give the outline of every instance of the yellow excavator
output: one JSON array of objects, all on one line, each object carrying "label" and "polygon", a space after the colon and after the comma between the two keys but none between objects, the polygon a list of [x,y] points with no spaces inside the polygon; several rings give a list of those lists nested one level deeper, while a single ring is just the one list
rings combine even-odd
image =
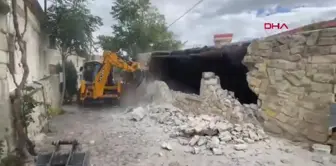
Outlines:
[{"label": "yellow excavator", "polygon": [[[117,54],[117,53],[109,51],[104,51],[102,61],[93,61],[85,62],[83,66],[80,69],[81,75],[80,82],[80,86],[78,91],[77,100],[78,104],[82,106],[86,106],[90,104],[98,103],[102,103],[119,105],[121,99],[128,89],[137,87],[141,84],[145,77],[144,71],[141,68],[140,63],[131,60]],[[123,79],[115,80],[113,69],[121,69],[123,75],[120,77]]]}]

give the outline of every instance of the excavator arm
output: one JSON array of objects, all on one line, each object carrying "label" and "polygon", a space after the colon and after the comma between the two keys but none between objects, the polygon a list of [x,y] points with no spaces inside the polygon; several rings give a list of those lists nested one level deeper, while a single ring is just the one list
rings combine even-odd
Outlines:
[{"label": "excavator arm", "polygon": [[93,98],[98,98],[98,97],[103,95],[104,93],[105,86],[107,82],[108,77],[112,71],[113,67],[115,67],[119,68],[124,71],[129,72],[134,74],[133,78],[138,86],[140,85],[143,79],[143,73],[140,68],[140,64],[136,62],[130,61],[127,60],[117,55],[116,53],[108,51],[104,51],[103,56],[103,62],[101,67],[97,74],[96,74],[94,83],[93,88]]}]

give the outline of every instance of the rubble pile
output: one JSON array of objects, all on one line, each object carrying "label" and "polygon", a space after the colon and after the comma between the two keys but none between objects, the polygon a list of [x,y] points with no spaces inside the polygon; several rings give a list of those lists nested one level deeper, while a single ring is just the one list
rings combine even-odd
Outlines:
[{"label": "rubble pile", "polygon": [[217,92],[205,97],[193,94],[184,94],[180,92],[172,92],[175,100],[173,104],[177,107],[187,111],[191,111],[195,113],[214,113],[219,114],[224,117],[228,120],[234,123],[247,122],[258,124],[258,119],[261,118],[257,104],[241,104],[234,96],[233,92],[227,91],[229,90],[224,90],[220,88]]},{"label": "rubble pile", "polygon": [[162,81],[154,81],[147,84],[146,91],[143,97],[144,99],[153,103],[159,104],[160,103],[170,103],[173,101],[173,97],[171,91],[166,83]]},{"label": "rubble pile", "polygon": [[[213,154],[218,155],[222,154],[224,145],[230,144],[234,144],[234,149],[239,151],[246,150],[249,144],[261,141],[265,141],[268,137],[265,133],[262,128],[251,123],[239,124],[233,124],[231,123],[223,117],[216,115],[195,115],[192,113],[187,113],[178,108],[168,105],[152,105],[148,110],[150,118],[156,120],[158,123],[163,125],[166,131],[170,133],[170,138],[176,138],[181,145],[190,147],[188,151],[195,154],[196,153],[204,152],[210,150]],[[168,143],[164,143],[165,146],[161,145],[166,148]]]},{"label": "rubble pile", "polygon": [[[189,147],[191,153],[209,152],[209,149],[214,155],[219,155],[223,153],[223,147],[228,144],[233,145],[235,150],[242,151],[247,149],[248,145],[257,142],[267,140],[267,136],[259,124],[259,107],[255,104],[241,104],[235,97],[234,92],[222,89],[220,83],[220,78],[211,72],[204,72],[201,80],[200,95],[192,94],[187,94],[180,92],[170,90],[166,83],[161,81],[154,81],[147,86],[147,90],[144,97],[150,99],[151,103],[145,110],[143,107],[134,109],[132,113],[132,120],[139,121],[148,116],[164,126],[166,132],[169,132],[171,138],[176,138],[181,145]],[[166,142],[162,144],[162,148],[171,150],[171,146]]]},{"label": "rubble pile", "polygon": [[228,120],[233,123],[249,122],[254,124],[258,124],[258,120],[262,119],[260,114],[259,107],[255,104],[241,104],[235,97],[234,92],[229,91],[221,88],[220,81],[218,76],[211,72],[204,72],[202,77],[200,91],[200,95],[192,94],[186,94],[181,92],[175,91],[170,90],[168,86],[165,82],[159,81],[155,81],[151,83],[147,86],[147,90],[145,98],[150,98],[151,103],[171,103],[175,106],[185,111],[189,111],[197,114],[206,113],[214,113],[219,114],[224,117]]}]

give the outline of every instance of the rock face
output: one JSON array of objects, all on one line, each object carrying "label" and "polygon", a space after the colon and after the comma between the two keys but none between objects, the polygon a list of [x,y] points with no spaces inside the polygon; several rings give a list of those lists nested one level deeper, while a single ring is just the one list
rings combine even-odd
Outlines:
[{"label": "rock face", "polygon": [[249,68],[247,79],[250,87],[258,96],[263,115],[266,119],[264,125],[266,129],[272,132],[285,134],[293,139],[300,139],[304,138],[318,142],[323,142],[327,140],[328,118],[330,105],[334,100],[334,96],[336,92],[336,77],[335,73],[336,65],[336,29],[325,29],[323,30],[313,31],[300,34],[284,36],[280,36],[259,41],[252,42],[248,49],[248,53],[242,62]]}]

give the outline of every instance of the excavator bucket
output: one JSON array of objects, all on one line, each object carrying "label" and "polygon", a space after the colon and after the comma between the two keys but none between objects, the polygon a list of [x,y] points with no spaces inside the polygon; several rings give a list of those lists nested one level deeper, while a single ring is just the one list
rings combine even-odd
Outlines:
[{"label": "excavator bucket", "polygon": [[134,85],[137,87],[139,87],[146,78],[146,74],[145,71],[141,70],[138,70],[133,73]]},{"label": "excavator bucket", "polygon": [[137,94],[139,91],[141,94],[141,89],[140,87],[146,79],[146,71],[141,70],[137,70],[137,71],[129,73],[129,72],[124,74],[122,79],[126,81],[126,84],[123,84],[123,92],[121,93],[120,104],[122,106],[128,105],[127,106],[134,104],[138,101],[139,97]]},{"label": "excavator bucket", "polygon": [[134,72],[125,72],[123,75],[123,80],[128,83],[132,85],[132,86],[136,88],[140,86],[143,81],[144,81],[146,77],[145,75],[146,75],[145,71],[141,70],[137,70]]}]

